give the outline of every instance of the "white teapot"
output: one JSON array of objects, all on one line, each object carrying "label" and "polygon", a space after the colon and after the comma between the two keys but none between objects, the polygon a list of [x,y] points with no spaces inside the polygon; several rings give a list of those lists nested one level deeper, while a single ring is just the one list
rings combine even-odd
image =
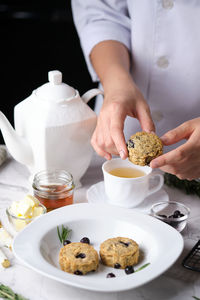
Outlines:
[{"label": "white teapot", "polygon": [[92,155],[92,148],[90,144],[91,137],[96,125],[96,113],[86,104],[90,99],[99,94],[103,94],[101,90],[97,89],[90,90],[80,97],[79,92],[65,83],[62,83],[62,73],[58,71],[50,71],[48,74],[49,78],[49,82],[34,90],[30,96],[15,106],[14,111],[15,132],[4,114],[0,111],[0,127],[7,147],[11,155],[18,161],[28,167],[33,176],[38,171],[49,169],[65,169],[73,175],[76,186],[80,185],[80,179],[86,171],[90,163]]}]

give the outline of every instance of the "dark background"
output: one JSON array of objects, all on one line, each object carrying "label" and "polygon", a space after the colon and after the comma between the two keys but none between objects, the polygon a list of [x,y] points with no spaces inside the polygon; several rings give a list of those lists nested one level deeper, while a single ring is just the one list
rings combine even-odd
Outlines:
[{"label": "dark background", "polygon": [[[92,82],[86,66],[75,27],[73,23],[70,0],[59,0],[55,1],[37,0],[0,0],[0,84],[1,105],[0,109],[7,117],[13,126],[13,110],[15,105],[29,96],[33,90],[40,86],[48,81],[48,71],[53,70],[60,70],[63,74],[63,81],[68,84],[79,90],[80,94],[82,94],[91,88],[96,87],[96,84]],[[0,134],[0,143],[4,143],[1,133]],[[88,104],[93,107],[94,99]]]}]

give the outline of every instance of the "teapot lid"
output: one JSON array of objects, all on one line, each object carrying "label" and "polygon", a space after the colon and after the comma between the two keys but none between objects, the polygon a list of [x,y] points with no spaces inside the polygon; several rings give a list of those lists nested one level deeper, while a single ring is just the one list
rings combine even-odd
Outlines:
[{"label": "teapot lid", "polygon": [[45,84],[38,88],[34,91],[36,96],[42,100],[53,101],[51,102],[56,102],[59,100],[68,100],[75,97],[76,95],[76,90],[72,87],[62,82],[62,74],[59,70],[55,70],[53,71],[49,71],[48,74],[48,78],[49,82]]}]

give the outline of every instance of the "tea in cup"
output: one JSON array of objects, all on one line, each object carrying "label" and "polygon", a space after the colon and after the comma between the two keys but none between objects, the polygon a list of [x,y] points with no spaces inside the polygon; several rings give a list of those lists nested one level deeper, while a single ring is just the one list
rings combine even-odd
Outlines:
[{"label": "tea in cup", "polygon": [[[135,207],[142,203],[145,198],[150,195],[161,189],[164,181],[163,176],[159,174],[152,174],[152,169],[148,166],[143,166],[135,165],[128,160],[129,159],[123,160],[121,158],[117,158],[105,162],[102,166],[102,169],[104,177],[104,182],[105,192],[108,198],[108,203],[111,204],[129,208]],[[150,180],[157,179],[156,184],[152,187],[150,187]]]}]

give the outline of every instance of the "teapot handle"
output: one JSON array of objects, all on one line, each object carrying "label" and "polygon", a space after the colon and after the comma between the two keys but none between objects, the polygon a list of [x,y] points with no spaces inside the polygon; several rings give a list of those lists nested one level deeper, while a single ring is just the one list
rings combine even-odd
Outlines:
[{"label": "teapot handle", "polygon": [[82,100],[87,104],[89,100],[90,100],[95,96],[100,95],[98,94],[104,95],[103,91],[102,91],[99,89],[92,89],[88,91],[81,96]]}]

